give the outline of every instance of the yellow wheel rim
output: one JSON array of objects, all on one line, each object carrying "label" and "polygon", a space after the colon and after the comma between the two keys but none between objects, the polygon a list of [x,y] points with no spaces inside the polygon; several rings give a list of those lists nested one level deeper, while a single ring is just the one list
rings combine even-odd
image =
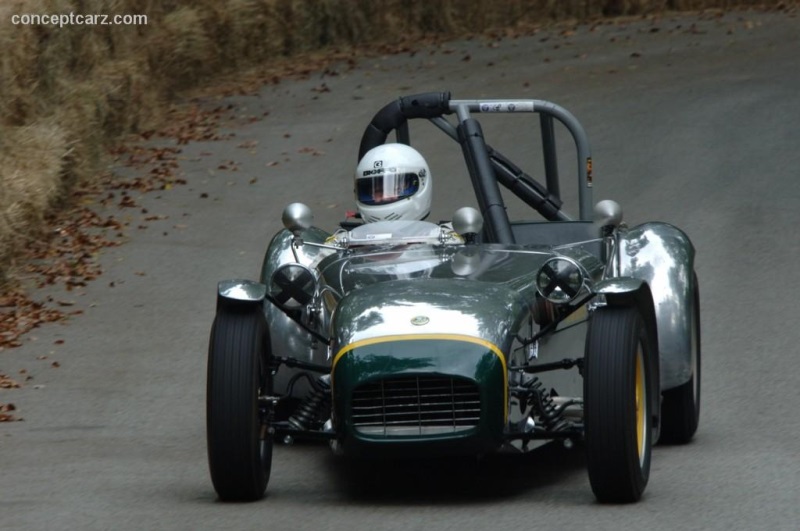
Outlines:
[{"label": "yellow wheel rim", "polygon": [[644,457],[645,441],[646,436],[645,429],[646,424],[645,417],[647,408],[643,358],[641,347],[637,350],[635,372],[635,407],[636,421],[637,443],[638,455],[641,462]]}]

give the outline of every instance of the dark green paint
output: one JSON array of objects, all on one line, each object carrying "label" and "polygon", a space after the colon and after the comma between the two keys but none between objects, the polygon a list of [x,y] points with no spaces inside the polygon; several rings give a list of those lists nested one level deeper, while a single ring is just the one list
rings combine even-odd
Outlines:
[{"label": "dark green paint", "polygon": [[[359,453],[382,452],[386,451],[408,453],[436,451],[436,447],[445,452],[479,453],[496,449],[501,444],[505,421],[506,391],[503,364],[496,354],[484,345],[449,339],[417,339],[395,340],[357,347],[344,354],[336,363],[333,373],[333,403],[336,428],[345,451],[350,452],[357,449]],[[398,375],[430,375],[460,377],[477,382],[481,401],[480,425],[470,431],[453,434],[441,434],[421,436],[374,436],[358,433],[354,428],[351,417],[352,391],[360,384]]]}]

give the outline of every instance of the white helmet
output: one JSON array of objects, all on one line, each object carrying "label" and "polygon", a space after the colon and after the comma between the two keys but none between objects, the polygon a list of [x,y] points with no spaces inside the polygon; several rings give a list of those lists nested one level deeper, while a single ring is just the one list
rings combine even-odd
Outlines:
[{"label": "white helmet", "polygon": [[432,182],[429,168],[425,160],[419,152],[404,144],[395,143],[377,146],[366,153],[357,166],[355,177],[355,192],[358,211],[365,222],[372,222],[386,220],[421,220],[429,215],[432,199]]}]

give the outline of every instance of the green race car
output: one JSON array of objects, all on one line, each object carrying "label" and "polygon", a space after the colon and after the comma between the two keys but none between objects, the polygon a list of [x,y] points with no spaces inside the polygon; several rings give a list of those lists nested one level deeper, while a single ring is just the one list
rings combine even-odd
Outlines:
[{"label": "green race car", "polygon": [[[429,93],[401,98],[380,110],[366,129],[359,149],[359,160],[395,132],[399,144],[410,144],[408,120],[428,120],[461,146],[479,207],[457,209],[448,225],[418,220],[385,220],[369,223],[347,223],[331,232],[313,226],[310,208],[300,203],[289,204],[282,215],[285,229],[276,234],[267,249],[260,279],[220,281],[209,350],[207,389],[207,435],[211,479],[221,500],[256,500],[263,496],[269,479],[274,442],[308,437],[328,441],[334,451],[355,456],[385,457],[528,452],[549,441],[580,442],[586,453],[590,484],[598,500],[606,502],[638,501],[648,481],[652,447],[659,439],[687,443],[697,430],[700,402],[700,326],[698,284],[694,269],[694,249],[687,235],[672,225],[655,221],[628,228],[616,202],[592,203],[592,160],[585,132],[569,111],[542,100],[453,100],[448,93]],[[528,114],[539,118],[547,182],[542,185],[486,143],[478,117],[483,113]],[[578,214],[574,220],[561,208],[553,128],[557,122],[572,135],[578,160]],[[510,191],[542,216],[542,222],[511,221],[504,206],[501,187]]]}]

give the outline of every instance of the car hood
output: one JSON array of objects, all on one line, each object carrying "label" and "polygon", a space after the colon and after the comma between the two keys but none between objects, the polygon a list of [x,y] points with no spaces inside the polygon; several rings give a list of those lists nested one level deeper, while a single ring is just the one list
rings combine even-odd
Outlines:
[{"label": "car hood", "polygon": [[555,253],[547,249],[537,250],[484,245],[450,247],[438,246],[406,246],[402,248],[381,248],[328,259],[319,266],[326,284],[344,296],[337,306],[332,324],[332,333],[338,349],[358,341],[407,335],[452,336],[469,336],[489,341],[506,352],[513,335],[528,317],[535,292],[534,279],[539,267]]}]

